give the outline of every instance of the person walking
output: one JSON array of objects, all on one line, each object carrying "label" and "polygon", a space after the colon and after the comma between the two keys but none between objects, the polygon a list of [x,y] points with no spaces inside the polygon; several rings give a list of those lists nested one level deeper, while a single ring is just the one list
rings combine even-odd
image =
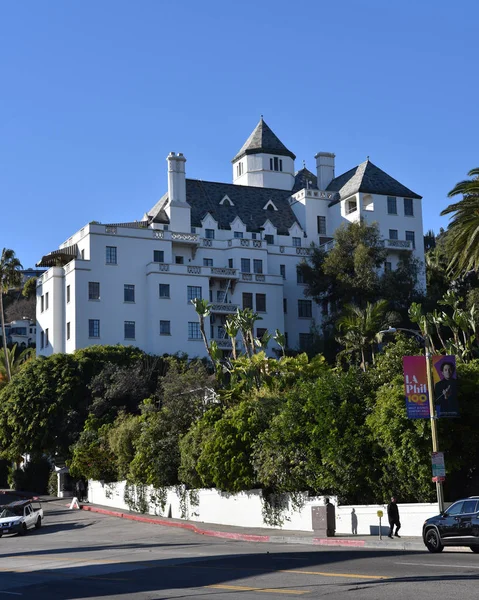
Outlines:
[{"label": "person walking", "polygon": [[388,537],[392,539],[393,535],[394,527],[397,527],[394,536],[400,538],[398,532],[401,527],[399,516],[399,510],[397,504],[396,497],[392,496],[390,502],[387,507],[387,511],[390,528],[389,530]]}]

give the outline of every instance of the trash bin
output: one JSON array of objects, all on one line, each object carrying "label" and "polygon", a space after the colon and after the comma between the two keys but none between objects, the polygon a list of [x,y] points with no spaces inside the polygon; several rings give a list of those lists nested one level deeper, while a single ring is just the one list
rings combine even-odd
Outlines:
[{"label": "trash bin", "polygon": [[323,506],[314,506],[311,508],[312,512],[312,527],[314,532],[318,534],[319,537],[334,537],[336,528],[335,521],[335,506],[328,502]]}]

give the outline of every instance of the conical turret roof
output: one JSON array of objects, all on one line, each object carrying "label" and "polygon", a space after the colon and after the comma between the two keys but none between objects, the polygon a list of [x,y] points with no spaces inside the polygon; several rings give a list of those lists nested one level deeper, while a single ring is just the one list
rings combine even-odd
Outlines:
[{"label": "conical turret roof", "polygon": [[291,157],[294,161],[296,157],[279,139],[261,117],[259,122],[256,127],[232,161],[234,162],[248,154],[254,154],[265,153]]}]

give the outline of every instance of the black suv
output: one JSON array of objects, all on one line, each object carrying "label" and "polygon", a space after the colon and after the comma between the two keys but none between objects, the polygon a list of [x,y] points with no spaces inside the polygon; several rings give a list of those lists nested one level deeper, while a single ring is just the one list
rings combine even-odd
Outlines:
[{"label": "black suv", "polygon": [[473,496],[468,498],[457,501],[439,515],[430,518],[425,521],[423,527],[423,541],[429,551],[433,553],[441,552],[445,546],[468,546],[475,553],[479,553],[479,496]]}]

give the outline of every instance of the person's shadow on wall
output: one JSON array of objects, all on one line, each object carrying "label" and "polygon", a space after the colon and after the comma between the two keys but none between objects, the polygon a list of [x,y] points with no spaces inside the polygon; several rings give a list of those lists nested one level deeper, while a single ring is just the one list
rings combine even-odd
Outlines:
[{"label": "person's shadow on wall", "polygon": [[358,521],[357,515],[354,508],[352,508],[351,515],[351,527],[352,533],[353,535],[357,535],[357,531]]}]

